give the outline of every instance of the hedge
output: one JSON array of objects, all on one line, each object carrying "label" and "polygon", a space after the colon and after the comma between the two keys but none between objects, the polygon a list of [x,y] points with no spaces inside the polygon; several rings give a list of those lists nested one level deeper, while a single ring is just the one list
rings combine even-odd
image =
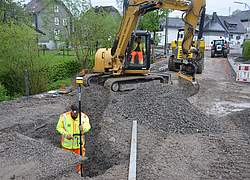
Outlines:
[{"label": "hedge", "polygon": [[10,99],[9,98],[7,95],[7,90],[4,86],[0,84],[0,102],[3,101]]},{"label": "hedge", "polygon": [[250,40],[246,40],[243,45],[243,58],[246,60],[250,60]]},{"label": "hedge", "polygon": [[[38,65],[34,68],[28,69],[29,73],[29,85],[30,95],[41,93],[46,91],[52,88],[54,85],[51,87],[50,85],[56,83],[54,82],[60,83],[57,81],[64,80],[70,78],[80,71],[81,65],[78,61],[74,60],[66,60],[59,63],[51,65],[47,65],[46,67],[42,67]],[[24,71],[20,69],[15,73],[11,71],[14,71],[10,69],[6,69],[0,73],[0,83],[2,83],[7,90],[7,94],[12,97],[18,95],[16,94],[23,95],[25,94]],[[5,93],[4,89],[2,92]]]},{"label": "hedge", "polygon": [[72,76],[78,72],[79,72],[81,65],[78,61],[74,60],[66,60],[68,61],[64,61],[58,64],[53,65],[47,69],[48,71],[48,77],[49,83],[55,82],[59,80],[61,80],[72,77]]}]

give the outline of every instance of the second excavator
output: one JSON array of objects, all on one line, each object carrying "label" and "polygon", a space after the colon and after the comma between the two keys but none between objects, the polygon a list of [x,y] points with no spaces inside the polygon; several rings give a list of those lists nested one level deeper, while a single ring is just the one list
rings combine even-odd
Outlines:
[{"label": "second excavator", "polygon": [[[131,90],[132,84],[157,80],[163,83],[168,83],[172,80],[170,74],[164,73],[150,73],[151,54],[151,42],[150,33],[145,31],[135,31],[140,17],[151,11],[162,9],[180,10],[184,12],[183,21],[185,22],[184,33],[184,37],[182,43],[182,64],[184,71],[178,72],[180,73],[180,77],[191,76],[191,81],[196,80],[194,79],[196,68],[195,63],[195,59],[190,60],[188,57],[192,44],[195,31],[199,21],[202,22],[201,14],[205,14],[205,8],[206,4],[205,0],[156,0],[158,1],[150,0],[129,0],[117,34],[112,48],[102,48],[97,50],[95,58],[95,62],[93,70],[93,74],[87,75],[87,84],[90,84],[94,82],[102,83],[113,91]],[[199,44],[195,52],[199,54]],[[184,72],[188,70],[194,73]]]}]

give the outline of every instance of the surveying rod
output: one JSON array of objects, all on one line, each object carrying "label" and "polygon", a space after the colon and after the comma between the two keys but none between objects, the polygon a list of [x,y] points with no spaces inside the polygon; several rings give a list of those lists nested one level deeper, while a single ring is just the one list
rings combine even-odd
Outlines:
[{"label": "surveying rod", "polygon": [[81,177],[83,177],[83,173],[82,160],[83,162],[82,153],[82,144],[83,146],[82,139],[82,132],[81,128],[80,128],[82,124],[81,123],[81,86],[82,86],[84,82],[83,81],[83,77],[77,77],[76,79],[76,83],[78,86],[78,93],[79,109],[79,121],[80,137],[80,156],[81,160],[80,164],[81,170]]}]

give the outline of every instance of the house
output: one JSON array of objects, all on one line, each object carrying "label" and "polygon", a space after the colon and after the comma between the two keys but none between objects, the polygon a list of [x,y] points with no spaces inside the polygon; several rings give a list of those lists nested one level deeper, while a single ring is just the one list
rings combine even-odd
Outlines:
[{"label": "house", "polygon": [[[233,16],[218,16],[216,12],[214,12],[213,15],[206,15],[203,31],[203,36],[205,40],[206,48],[207,49],[209,49],[212,40],[217,39],[223,38],[229,41],[231,45],[233,45],[242,44],[246,31],[243,25],[239,19]],[[184,27],[184,23],[181,18],[177,18],[169,17],[168,20],[167,30],[168,36],[168,43],[171,43],[171,41],[176,39],[178,31],[179,28],[183,28]],[[163,22],[162,25],[162,31],[158,32],[158,34],[160,38],[160,44],[158,44],[164,46],[165,38],[165,22]]]},{"label": "house", "polygon": [[[182,28],[184,27],[184,23],[181,18],[175,17],[169,17],[167,21],[167,33],[168,35],[167,40],[169,45],[173,39],[174,41],[177,37],[178,29]],[[161,23],[161,31],[160,31],[156,33],[158,36],[160,41],[158,45],[163,46],[164,46],[165,42],[165,26],[166,22],[164,18]]]},{"label": "house", "polygon": [[96,6],[94,9],[95,12],[97,13],[106,12],[104,13],[109,13],[113,16],[118,16],[116,15],[120,16],[120,14],[118,10],[112,6]]},{"label": "house", "polygon": [[240,20],[244,27],[246,31],[245,38],[248,39],[250,38],[250,10],[246,10],[248,11],[243,11],[236,13],[238,14],[233,15],[234,17]]},{"label": "house", "polygon": [[208,46],[212,40],[217,39],[222,37],[223,38],[229,41],[230,45],[232,46],[239,45],[243,43],[245,33],[246,33],[245,29],[243,25],[237,17],[231,16],[218,16],[216,12],[214,12],[212,16],[208,16],[205,23],[204,28],[204,35],[207,48]]},{"label": "house", "polygon": [[39,45],[44,45],[48,48],[50,49],[54,49],[58,48],[66,41],[68,36],[72,29],[72,25],[71,20],[72,15],[69,10],[64,4],[62,1],[58,0],[44,1],[46,0],[32,0],[31,2],[26,5],[26,9],[33,17],[33,25],[35,28],[40,30],[46,34],[47,35],[40,36],[38,42]]}]

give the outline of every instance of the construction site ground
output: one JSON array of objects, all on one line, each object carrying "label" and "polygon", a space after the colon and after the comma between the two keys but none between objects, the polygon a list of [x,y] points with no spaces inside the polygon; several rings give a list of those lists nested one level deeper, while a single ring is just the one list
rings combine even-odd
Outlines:
[{"label": "construction site ground", "polygon": [[[207,53],[205,60],[205,69],[203,75],[196,75],[200,85],[200,91],[194,95],[188,84],[181,83],[172,71],[173,85],[164,85],[157,82],[140,85],[133,91],[113,93],[101,86],[95,85],[83,89],[82,98],[82,110],[90,117],[92,131],[86,135],[86,155],[88,159],[84,165],[85,173],[83,179],[75,172],[75,165],[79,162],[79,157],[60,148],[60,136],[54,131],[60,114],[68,110],[69,105],[78,101],[76,92],[67,95],[52,97],[35,96],[28,99],[23,98],[18,100],[0,103],[0,179],[82,179],[101,180],[105,179],[122,180],[128,178],[128,168],[129,164],[132,121],[137,120],[138,124],[137,165],[137,180],[162,180],[169,179],[173,180],[194,179],[250,179],[250,85],[236,82],[226,58],[209,58]],[[163,59],[153,65],[152,71],[166,71],[167,61]]]}]

